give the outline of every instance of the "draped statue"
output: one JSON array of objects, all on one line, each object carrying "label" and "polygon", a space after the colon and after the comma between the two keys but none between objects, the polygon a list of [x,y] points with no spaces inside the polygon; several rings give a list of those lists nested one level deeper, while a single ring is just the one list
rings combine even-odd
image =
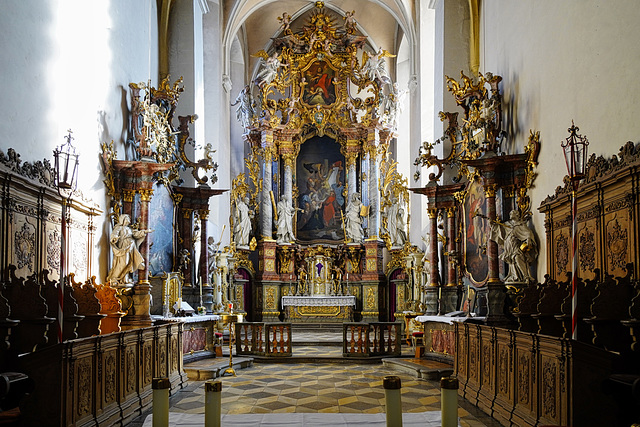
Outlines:
[{"label": "draped statue", "polygon": [[133,230],[130,226],[131,220],[129,214],[122,214],[119,218],[118,223],[114,228],[110,236],[110,243],[113,254],[113,258],[112,267],[107,276],[107,282],[114,284],[126,283],[127,275],[139,269],[144,268],[144,260],[139,250],[140,245],[146,236],[151,230]]}]

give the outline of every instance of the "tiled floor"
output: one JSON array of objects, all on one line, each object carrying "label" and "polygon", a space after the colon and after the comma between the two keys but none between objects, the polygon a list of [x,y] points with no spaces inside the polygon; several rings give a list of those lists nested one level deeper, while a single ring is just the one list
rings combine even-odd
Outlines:
[{"label": "tiled floor", "polygon": [[[261,363],[256,360],[252,367],[236,370],[237,377],[224,376],[215,380],[222,382],[222,414],[305,413],[343,413],[380,414],[385,412],[385,397],[382,383],[384,376],[393,375],[400,377],[402,385],[402,412],[407,413],[423,413],[429,411],[440,411],[440,391],[439,382],[420,379],[413,375],[379,364],[335,363],[294,363]],[[190,381],[187,387],[173,395],[170,402],[172,413],[203,414],[205,397],[204,381]],[[309,343],[308,338],[300,335],[294,340],[293,355],[308,357],[313,355],[342,357],[341,334],[338,343],[336,334],[326,333],[320,342],[320,334],[314,335],[318,345],[295,345],[295,341]],[[460,425],[464,427],[488,426],[493,427],[501,425],[460,398],[459,409]],[[142,426],[150,410],[129,425]],[[409,354],[409,348],[402,353]]]}]

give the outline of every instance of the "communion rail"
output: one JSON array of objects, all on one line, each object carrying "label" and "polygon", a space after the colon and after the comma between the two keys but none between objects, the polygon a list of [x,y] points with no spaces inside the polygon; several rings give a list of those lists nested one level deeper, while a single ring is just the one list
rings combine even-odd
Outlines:
[{"label": "communion rail", "polygon": [[240,322],[235,324],[235,334],[236,354],[241,355],[274,356],[292,356],[291,333],[291,323],[284,323],[276,322],[272,323],[260,322]]},{"label": "communion rail", "polygon": [[401,354],[401,344],[402,322],[372,322],[366,323],[355,322],[351,323],[343,323],[343,357],[395,356]]}]

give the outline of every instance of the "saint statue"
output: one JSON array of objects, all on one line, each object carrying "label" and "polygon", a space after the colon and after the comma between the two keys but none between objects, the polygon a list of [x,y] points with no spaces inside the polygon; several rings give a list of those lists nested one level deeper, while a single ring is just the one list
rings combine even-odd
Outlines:
[{"label": "saint statue", "polygon": [[346,209],[345,230],[346,239],[352,242],[361,243],[364,238],[364,232],[362,225],[363,220],[361,215],[364,207],[361,201],[360,193],[356,192],[352,194]]},{"label": "saint statue", "polygon": [[246,194],[243,198],[237,197],[234,213],[234,230],[233,234],[235,243],[238,247],[247,248],[249,244],[249,239],[251,232],[251,220],[255,214],[250,210],[249,205],[250,198]]},{"label": "saint statue", "polygon": [[139,250],[140,245],[148,233],[152,232],[152,230],[133,230],[130,226],[131,220],[129,214],[123,214],[119,216],[118,223],[114,228],[110,237],[110,243],[113,254],[113,258],[112,267],[107,276],[107,282],[114,284],[126,283],[126,279],[128,274],[145,267],[144,260]]},{"label": "saint statue", "polygon": [[277,220],[276,225],[277,229],[276,234],[276,240],[278,244],[283,244],[295,241],[295,237],[293,231],[293,218],[295,210],[288,199],[289,198],[284,197],[277,203]]},{"label": "saint statue", "polygon": [[387,218],[387,229],[392,247],[403,246],[407,238],[406,232],[405,213],[404,207],[402,203],[396,196],[392,196],[390,205],[386,207],[382,215]]},{"label": "saint statue", "polygon": [[230,105],[233,106],[238,105],[236,111],[236,115],[237,119],[242,125],[246,129],[250,127],[252,119],[255,114],[255,104],[252,98],[249,85],[246,85],[240,92],[237,97],[235,101]]},{"label": "saint statue", "polygon": [[494,241],[503,248],[503,252],[499,257],[509,265],[508,274],[504,281],[506,283],[528,283],[534,280],[530,273],[530,267],[537,257],[538,253],[538,249],[535,236],[533,232],[522,218],[520,212],[514,209],[510,213],[510,220],[505,223],[501,223],[497,221],[491,221],[491,227],[489,239]]}]

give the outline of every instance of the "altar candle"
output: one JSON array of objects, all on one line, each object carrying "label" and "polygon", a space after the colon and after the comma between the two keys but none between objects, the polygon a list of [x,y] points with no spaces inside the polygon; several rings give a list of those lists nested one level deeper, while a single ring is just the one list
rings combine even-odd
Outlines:
[{"label": "altar candle", "polygon": [[181,308],[181,305],[182,299],[180,298],[178,298],[178,310],[182,309]]}]

